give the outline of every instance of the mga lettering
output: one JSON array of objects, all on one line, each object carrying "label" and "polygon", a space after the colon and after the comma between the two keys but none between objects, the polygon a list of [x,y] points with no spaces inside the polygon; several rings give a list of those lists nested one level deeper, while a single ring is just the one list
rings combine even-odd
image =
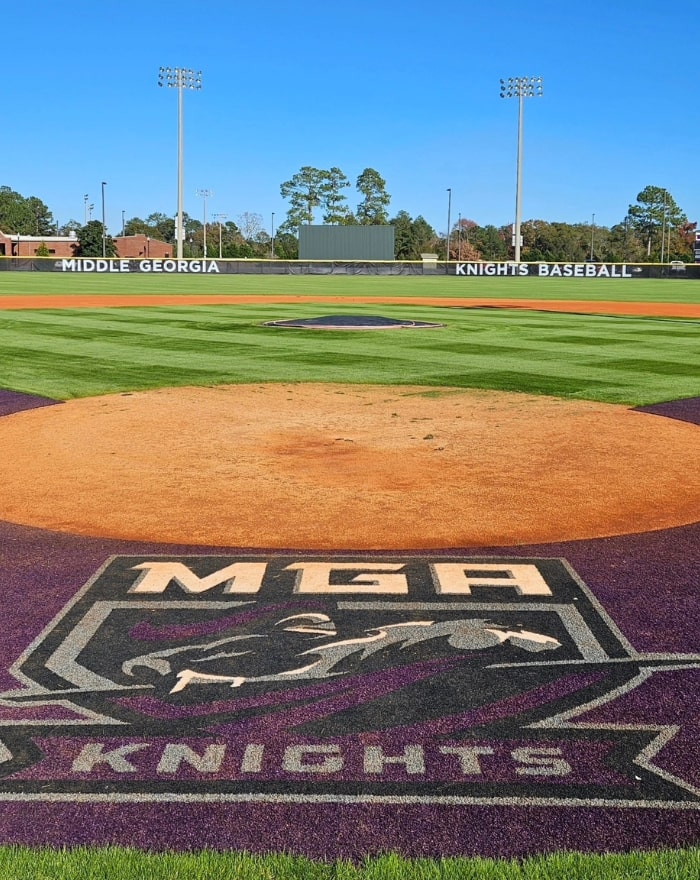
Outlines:
[{"label": "mga lettering", "polygon": [[[292,590],[294,594],[310,594],[330,596],[344,594],[379,595],[408,595],[411,591],[411,573],[404,562],[350,561],[294,561],[281,569],[296,573]],[[200,594],[219,588],[222,595],[257,594],[263,588],[270,563],[266,561],[238,561],[222,567],[207,575],[199,576],[182,562],[153,560],[137,564],[130,570],[140,572],[127,591],[132,594],[162,594],[174,587],[188,594]],[[485,563],[464,560],[459,562],[433,562],[425,566],[437,595],[471,596],[475,588],[494,588],[512,590],[517,596],[550,597],[553,593],[537,566],[532,563],[491,562]]]},{"label": "mga lettering", "polygon": [[551,596],[552,592],[535,565],[529,564],[512,564],[506,565],[494,563],[466,564],[462,563],[433,563],[432,566],[437,594],[470,595],[474,587],[482,586],[491,587],[504,587],[514,589],[519,595],[536,596]]},{"label": "mga lettering", "polygon": [[267,566],[266,562],[237,562],[218,570],[207,576],[200,578],[182,563],[172,561],[166,562],[154,561],[135,565],[132,570],[139,570],[143,572],[130,589],[130,593],[152,594],[163,593],[170,583],[177,584],[185,593],[194,594],[205,592],[222,585],[224,594],[239,593],[259,593]]},{"label": "mga lettering", "polygon": [[[404,574],[386,572],[397,572],[404,567],[402,563],[354,563],[298,562],[287,566],[287,570],[298,571],[294,593],[349,593],[408,594],[408,582]],[[365,571],[350,579],[349,583],[333,586],[330,581],[331,572],[335,571]]]}]

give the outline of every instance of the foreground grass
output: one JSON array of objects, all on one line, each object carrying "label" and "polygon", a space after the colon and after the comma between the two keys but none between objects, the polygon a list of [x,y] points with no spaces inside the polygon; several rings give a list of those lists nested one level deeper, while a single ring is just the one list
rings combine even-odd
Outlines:
[{"label": "foreground grass", "polygon": [[700,321],[617,317],[505,310],[413,307],[383,306],[346,306],[341,312],[441,322],[446,326],[436,330],[338,331],[279,330],[263,326],[265,320],[337,314],[337,309],[307,303],[302,305],[174,307],[62,310],[0,311],[0,387],[60,399],[170,386],[232,384],[258,382],[318,382],[395,384],[492,389],[637,405],[700,395]]},{"label": "foreground grass", "polygon": [[30,877],[45,880],[88,880],[93,877],[108,880],[186,880],[330,880],[584,880],[633,880],[695,880],[700,874],[700,849],[605,855],[558,854],[529,858],[523,861],[476,859],[406,860],[394,855],[366,859],[357,865],[346,862],[322,863],[285,855],[256,856],[239,853],[151,854],[135,850],[114,848],[98,849],[79,848],[61,851],[3,846],[0,850],[0,876],[5,880],[25,880]]},{"label": "foreground grass", "polygon": [[0,296],[65,295],[154,295],[173,296],[189,294],[238,295],[270,295],[357,296],[454,297],[565,300],[700,303],[700,280],[676,279],[590,279],[433,276],[256,275],[82,274],[0,271]]}]

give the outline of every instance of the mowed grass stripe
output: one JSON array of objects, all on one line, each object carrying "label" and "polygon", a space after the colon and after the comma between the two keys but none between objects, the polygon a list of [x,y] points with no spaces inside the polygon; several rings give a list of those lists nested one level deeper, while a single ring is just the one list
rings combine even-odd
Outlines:
[{"label": "mowed grass stripe", "polygon": [[[428,321],[445,322],[446,328],[435,333],[399,332],[363,334],[365,341],[381,339],[381,344],[400,333],[402,342],[434,352],[485,353],[498,349],[527,352],[567,347],[573,356],[580,347],[582,355],[590,357],[590,348],[618,347],[615,356],[620,356],[627,346],[631,355],[657,337],[659,357],[666,361],[686,363],[687,349],[695,351],[700,341],[700,322],[549,314],[543,315],[500,310],[494,313],[487,310],[453,311],[423,308],[411,310],[411,315]],[[272,330],[262,326],[264,321],[279,317],[288,318],[313,316],[317,310],[313,305],[263,307],[201,307],[194,309],[109,309],[90,311],[35,311],[0,313],[0,324],[32,324],[32,335],[53,334],[59,325],[61,338],[86,339],[126,336],[153,337],[156,344],[169,345],[176,349],[197,340],[210,345],[246,344],[246,339],[255,333],[258,338],[251,346],[273,341],[276,348],[287,347],[296,350],[304,339],[346,340],[358,338],[358,331],[316,333],[300,330]],[[386,306],[381,311],[391,317],[406,317],[405,307]],[[355,315],[374,314],[370,306],[353,306],[347,312]],[[580,328],[577,333],[551,332],[558,325]],[[455,342],[450,330],[465,331]],[[604,350],[598,353],[601,358],[610,356]]]},{"label": "mowed grass stripe", "polygon": [[640,302],[700,303],[700,281],[676,278],[656,279],[561,278],[422,275],[395,276],[339,275],[157,274],[112,274],[0,271],[0,296],[93,295],[137,296],[142,295],[171,296],[197,295],[324,296],[354,297],[361,296],[449,297]]},{"label": "mowed grass stripe", "polygon": [[[262,308],[258,306],[0,312],[1,384],[9,388],[61,398],[174,385],[277,381],[319,381],[449,385],[519,391],[637,404],[700,394],[700,322],[682,324],[668,321],[512,311],[412,309],[413,317],[446,322],[446,327],[437,330],[345,331],[280,330],[261,326],[265,319],[318,314],[312,305]],[[380,312],[390,317],[405,317],[405,307],[385,307]],[[352,314],[377,314],[376,308],[352,306]],[[601,343],[592,357],[591,338]]]},{"label": "mowed grass stripe", "polygon": [[[289,338],[286,348],[288,349],[288,357],[296,358],[297,362],[312,363],[323,363],[325,355],[319,355],[315,352],[311,357],[306,357],[303,353],[304,343],[309,341],[309,336],[308,332],[301,331],[297,332],[291,331],[277,331],[282,333],[282,337],[277,339],[276,351],[272,354],[276,354],[280,347],[286,347],[281,345],[285,335]],[[224,333],[226,358],[229,356],[229,349],[235,345],[238,350],[242,341],[237,340],[236,336],[231,333],[232,328],[229,326],[225,335]],[[540,359],[552,358],[552,353],[542,349],[536,341],[529,343],[537,350]],[[210,324],[212,328],[208,335],[208,340],[207,351],[210,360],[214,355],[213,348],[214,338],[213,340],[214,332],[213,334],[214,327]],[[453,349],[461,354],[469,354],[474,357],[470,344],[467,342],[467,351],[461,350],[463,345],[457,346],[453,346]],[[151,355],[144,357],[144,353],[140,352],[140,358],[137,354],[137,361],[152,363],[154,359]],[[362,357],[365,367],[368,366],[369,357],[366,349],[369,347],[366,343],[363,347]],[[344,361],[345,359],[341,357],[338,351],[338,339],[333,339],[334,344],[333,348],[336,354],[336,361]],[[96,326],[98,327],[102,341],[100,344],[104,347],[105,327],[98,322]],[[382,342],[383,351],[382,352],[382,359],[385,360],[392,356],[392,352],[387,350]],[[270,331],[262,328],[257,328],[265,335],[265,341],[270,342]],[[343,337],[345,338],[352,337],[352,342],[356,341],[356,334],[337,334],[337,337]],[[64,321],[68,320],[64,313],[58,313],[57,316],[60,321]],[[586,361],[584,365],[587,371],[595,368],[590,362]],[[415,360],[417,356],[414,345],[414,349],[409,355],[412,360]],[[500,350],[493,353],[504,355],[504,346],[500,346]],[[138,330],[139,334],[144,332],[144,325],[140,325]],[[157,326],[157,332],[162,334],[162,327],[159,323]],[[207,339],[207,334],[205,330],[204,335],[200,335],[200,340]],[[418,340],[418,336],[414,335],[410,341],[414,342]],[[156,329],[153,325],[149,324],[148,327],[152,332]],[[169,360],[170,368],[174,365],[172,356]],[[81,316],[77,313],[75,320],[80,322]],[[257,346],[248,342],[249,348],[253,348]],[[181,346],[183,341],[179,340],[177,344]],[[425,340],[425,335],[421,335],[421,339]],[[328,340],[328,334],[320,334],[325,336]],[[481,351],[485,350],[487,347],[481,347]],[[431,346],[432,352],[434,355],[434,347]],[[523,330],[522,323],[518,327]],[[520,346],[521,350],[526,346]],[[188,365],[193,366],[189,361]],[[573,366],[570,361],[569,366]],[[570,356],[573,353],[569,352]],[[662,352],[661,356],[664,356]]]}]

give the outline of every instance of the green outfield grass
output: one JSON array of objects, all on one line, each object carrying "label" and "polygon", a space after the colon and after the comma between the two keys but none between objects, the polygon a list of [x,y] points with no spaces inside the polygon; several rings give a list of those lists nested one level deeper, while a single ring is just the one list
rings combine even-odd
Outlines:
[{"label": "green outfield grass", "polygon": [[181,275],[48,273],[2,271],[0,275],[0,296],[16,295],[85,294],[154,295],[220,294],[348,296],[404,296],[475,297],[555,300],[560,299],[602,301],[609,300],[620,301],[700,303],[700,280],[666,279],[587,279],[480,277],[431,276],[257,275]]},{"label": "green outfield grass", "polygon": [[326,331],[275,329],[262,326],[265,320],[338,314],[333,306],[307,303],[298,305],[172,307],[102,309],[0,311],[0,387],[61,399],[167,386],[262,382],[329,382],[468,387],[533,393],[636,405],[700,395],[700,321],[579,315],[511,310],[347,305],[341,312],[443,322],[445,326],[436,330]]}]

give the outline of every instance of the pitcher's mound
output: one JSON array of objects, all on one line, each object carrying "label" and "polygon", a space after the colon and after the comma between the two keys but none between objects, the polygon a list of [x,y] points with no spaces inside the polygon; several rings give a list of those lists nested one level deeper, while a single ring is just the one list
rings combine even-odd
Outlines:
[{"label": "pitcher's mound", "polygon": [[444,324],[406,319],[396,319],[379,316],[353,315],[330,315],[314,318],[277,320],[264,322],[264,326],[280,328],[321,330],[374,330],[397,329],[434,329],[443,327]]},{"label": "pitcher's mound", "polygon": [[438,388],[290,384],[168,389],[69,401],[62,405],[17,413],[0,420],[1,476],[0,519],[77,534],[163,542],[273,549],[410,549],[543,543],[660,529],[700,520],[700,427],[617,406],[525,395]]}]

